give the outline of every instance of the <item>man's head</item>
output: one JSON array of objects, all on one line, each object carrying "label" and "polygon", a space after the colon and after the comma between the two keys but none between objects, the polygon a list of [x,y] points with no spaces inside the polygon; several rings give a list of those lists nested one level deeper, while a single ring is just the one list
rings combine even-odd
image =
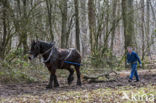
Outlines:
[{"label": "man's head", "polygon": [[132,47],[130,46],[128,46],[127,49],[129,53],[132,53]]}]

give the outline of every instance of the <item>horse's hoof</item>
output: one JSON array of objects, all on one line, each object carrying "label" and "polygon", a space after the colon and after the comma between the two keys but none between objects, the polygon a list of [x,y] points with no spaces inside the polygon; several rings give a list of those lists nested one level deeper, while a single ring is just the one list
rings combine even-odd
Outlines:
[{"label": "horse's hoof", "polygon": [[52,89],[52,86],[51,85],[47,85],[46,88],[47,89]]},{"label": "horse's hoof", "polygon": [[80,86],[81,86],[81,82],[77,82],[77,85]]},{"label": "horse's hoof", "polygon": [[72,77],[68,78],[68,84],[70,85],[74,79],[73,75]]},{"label": "horse's hoof", "polygon": [[59,84],[54,84],[54,87],[59,87]]},{"label": "horse's hoof", "polygon": [[68,85],[71,85],[72,82],[70,81],[68,81]]}]

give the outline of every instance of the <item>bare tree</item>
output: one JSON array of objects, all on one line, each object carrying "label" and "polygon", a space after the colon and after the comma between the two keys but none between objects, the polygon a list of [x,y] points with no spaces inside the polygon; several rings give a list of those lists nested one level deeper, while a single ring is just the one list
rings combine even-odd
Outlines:
[{"label": "bare tree", "polygon": [[94,52],[96,49],[96,42],[95,37],[96,39],[95,34],[96,22],[95,18],[96,20],[95,15],[95,7],[94,0],[88,0],[88,16],[89,24],[90,38],[91,52]]},{"label": "bare tree", "polygon": [[125,48],[124,46],[125,50],[125,55],[126,53],[128,45],[129,46],[133,46],[134,48],[134,38],[135,40],[134,35],[135,35],[134,32],[134,20],[133,15],[134,17],[133,10],[133,0],[122,0],[122,12],[123,20],[124,32],[125,44]]},{"label": "bare tree", "polygon": [[48,17],[49,29],[52,42],[54,39],[53,33],[52,22],[52,18],[53,20],[52,15],[52,0],[46,0],[47,9]]},{"label": "bare tree", "polygon": [[78,4],[79,4],[78,0],[74,0],[75,8],[75,18],[76,26],[75,24],[76,32],[76,47],[80,52],[80,33],[79,20],[79,13]]},{"label": "bare tree", "polygon": [[142,17],[141,21],[142,19],[141,23],[142,37],[142,60],[144,60],[145,52],[145,42],[144,29],[144,0],[141,0],[142,14],[141,19]]},{"label": "bare tree", "polygon": [[114,39],[115,35],[115,31],[116,29],[115,28],[116,24],[115,26],[116,20],[117,19],[113,17],[116,17],[116,13],[117,5],[117,0],[113,0],[113,9],[112,14],[113,20],[112,24],[114,28],[113,27],[111,38],[111,51],[113,51]]},{"label": "bare tree", "polygon": [[1,40],[0,43],[0,59],[4,59],[7,48],[11,48],[8,46],[8,44],[11,39],[10,32],[10,28],[9,15],[10,17],[9,12],[10,12],[9,7],[10,7],[9,2],[8,0],[3,0],[1,1],[0,2],[1,4],[2,2],[2,39],[0,39]]},{"label": "bare tree", "polygon": [[61,47],[63,48],[67,47],[68,39],[69,38],[67,38],[69,34],[66,33],[68,33],[67,30],[67,1],[69,0],[61,0],[61,5],[62,3],[61,7],[62,21],[62,27],[61,40]]},{"label": "bare tree", "polygon": [[[147,28],[146,33],[147,43],[146,43],[148,47],[150,44],[149,40],[150,42],[150,37],[149,39],[150,35],[150,0],[147,0],[146,2],[147,8],[146,13],[147,17],[146,15],[146,22],[147,20],[146,24],[147,22],[146,26]],[[149,55],[150,51],[150,48],[146,48],[149,50],[147,51]],[[143,16],[143,15],[142,14],[142,16]]]}]

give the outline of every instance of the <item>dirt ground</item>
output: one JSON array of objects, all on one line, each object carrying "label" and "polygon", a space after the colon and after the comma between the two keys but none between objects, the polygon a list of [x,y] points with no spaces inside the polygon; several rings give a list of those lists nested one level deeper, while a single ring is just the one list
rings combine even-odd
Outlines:
[{"label": "dirt ground", "polygon": [[36,95],[41,95],[46,92],[51,91],[58,93],[62,91],[65,92],[65,91],[86,90],[91,90],[101,88],[117,88],[123,86],[131,86],[135,88],[136,87],[142,87],[148,85],[148,84],[156,86],[156,72],[150,71],[152,72],[146,71],[141,71],[139,72],[141,81],[139,82],[133,82],[129,83],[128,80],[128,78],[129,72],[119,72],[120,76],[114,80],[107,81],[100,83],[88,83],[83,81],[82,85],[81,87],[77,86],[76,85],[76,81],[73,82],[72,85],[68,86],[66,81],[64,79],[60,78],[58,78],[60,85],[60,87],[56,88],[54,88],[50,90],[45,89],[46,85],[47,85],[48,81],[43,82],[39,82],[27,84],[0,84],[0,98],[5,97],[5,98],[7,97],[27,94]]}]

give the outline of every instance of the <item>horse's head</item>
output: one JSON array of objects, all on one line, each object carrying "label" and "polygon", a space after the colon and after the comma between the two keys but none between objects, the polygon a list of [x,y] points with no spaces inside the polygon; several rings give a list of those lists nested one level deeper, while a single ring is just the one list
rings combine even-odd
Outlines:
[{"label": "horse's head", "polygon": [[29,54],[29,59],[31,60],[38,56],[40,53],[40,42],[38,41],[34,41],[34,39],[31,43],[31,46]]}]

